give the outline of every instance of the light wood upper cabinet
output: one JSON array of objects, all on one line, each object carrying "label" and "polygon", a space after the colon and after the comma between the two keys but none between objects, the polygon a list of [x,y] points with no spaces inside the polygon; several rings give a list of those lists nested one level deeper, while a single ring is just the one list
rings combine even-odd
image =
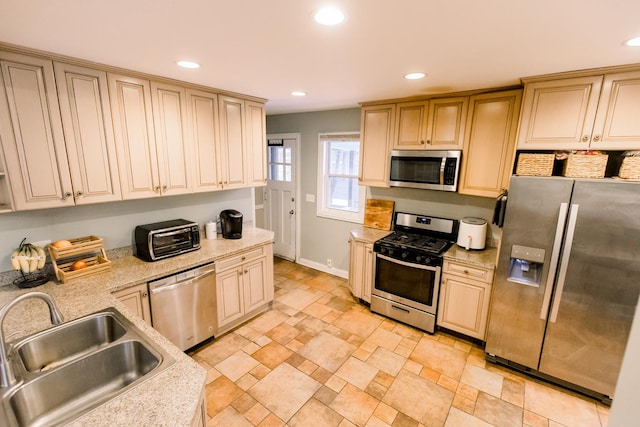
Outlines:
[{"label": "light wood upper cabinet", "polygon": [[518,141],[518,149],[588,149],[593,125],[597,109],[599,95],[602,82],[602,76],[572,78],[559,80],[535,82],[525,85],[522,115]]},{"label": "light wood upper cabinet", "polygon": [[600,150],[617,150],[636,149],[640,148],[640,71],[629,72],[605,75],[601,94],[591,140],[590,148]]},{"label": "light wood upper cabinet", "polygon": [[182,87],[173,85],[157,83],[152,81],[151,85],[152,105],[154,116],[156,150],[161,194],[166,195],[186,194],[191,192],[191,181],[190,172],[191,160],[191,152],[187,134],[186,90]]},{"label": "light wood upper cabinet", "polygon": [[52,61],[9,52],[0,52],[0,61],[2,81],[0,88],[0,136],[12,192],[15,209],[20,210],[46,208],[74,205],[71,180],[56,89]]},{"label": "light wood upper cabinet", "polygon": [[372,106],[362,107],[361,112],[361,136],[360,159],[359,184],[376,187],[388,187],[389,171],[389,155],[393,142],[396,108],[396,104],[387,104]]},{"label": "light wood upper cabinet", "polygon": [[263,103],[246,101],[246,123],[247,149],[248,185],[253,186],[264,186],[267,182],[266,138],[266,129],[265,108]]},{"label": "light wood upper cabinet", "polygon": [[121,192],[110,107],[106,72],[62,63],[54,63],[61,114],[66,143],[69,166],[73,187],[73,195],[76,204],[83,204],[121,200]]},{"label": "light wood upper cabinet", "polygon": [[219,146],[219,129],[218,96],[212,93],[188,89],[187,94],[187,102],[190,120],[190,137],[193,147],[193,188],[194,192],[222,190],[222,171],[221,150]]},{"label": "light wood upper cabinet", "polygon": [[503,188],[508,188],[514,156],[515,143],[522,91],[518,90],[508,91],[471,96],[464,143],[462,163],[458,193],[486,197],[497,197]]},{"label": "light wood upper cabinet", "polygon": [[396,133],[393,146],[394,149],[420,149],[453,150],[462,148],[465,121],[467,112],[468,97],[433,99],[425,101],[397,103],[396,126]]},{"label": "light wood upper cabinet", "polygon": [[124,199],[135,199],[159,196],[160,192],[160,187],[153,121],[150,81],[122,75],[108,74],[109,88],[113,118],[122,192]]},{"label": "light wood upper cabinet", "polygon": [[429,101],[419,101],[417,102],[408,102],[396,104],[396,117],[395,122],[396,134],[393,146],[394,149],[426,149],[426,140],[427,124],[429,108]]},{"label": "light wood upper cabinet", "polygon": [[245,186],[247,180],[245,154],[246,150],[245,121],[245,101],[241,99],[228,96],[219,96],[220,122],[220,146],[222,154],[221,158],[223,163],[222,170],[222,174],[223,180],[222,184],[225,189],[240,188]]}]

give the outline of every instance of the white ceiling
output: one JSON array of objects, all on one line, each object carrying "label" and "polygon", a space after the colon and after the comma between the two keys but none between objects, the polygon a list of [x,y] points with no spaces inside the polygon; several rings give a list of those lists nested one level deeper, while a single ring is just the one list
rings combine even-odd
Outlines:
[{"label": "white ceiling", "polygon": [[[312,20],[312,12],[327,1],[318,0],[0,0],[0,41],[205,85],[268,99],[267,113],[271,114],[354,107],[364,101],[518,84],[520,77],[603,66],[640,63],[640,48],[623,47],[622,42],[640,34],[640,0],[333,0],[347,15],[347,21],[338,27],[321,27]],[[191,59],[203,64],[199,70],[183,70],[174,64],[179,59]],[[423,80],[407,81],[402,75],[413,71],[424,71],[429,75]],[[292,90],[303,90],[309,94],[303,99],[289,95]]]}]

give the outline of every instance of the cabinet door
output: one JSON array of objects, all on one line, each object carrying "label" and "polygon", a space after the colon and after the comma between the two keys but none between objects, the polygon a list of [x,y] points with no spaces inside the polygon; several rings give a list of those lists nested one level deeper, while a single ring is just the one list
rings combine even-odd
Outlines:
[{"label": "cabinet door", "polygon": [[256,102],[245,101],[246,109],[247,160],[248,176],[248,186],[263,186],[267,184],[266,165],[266,125],[264,104]]},{"label": "cabinet door", "polygon": [[486,197],[497,197],[503,189],[508,187],[514,156],[515,143],[521,99],[522,90],[516,90],[497,93],[482,94],[470,97],[470,107],[467,120],[467,129],[465,133],[464,150],[458,193]]},{"label": "cabinet door", "polygon": [[348,285],[353,296],[357,298],[362,298],[362,289],[364,265],[364,243],[351,238],[349,239],[350,249],[349,272]]},{"label": "cabinet door", "polygon": [[120,75],[108,74],[109,87],[116,144],[122,193],[124,199],[134,199],[160,196],[160,187],[153,121],[150,81]]},{"label": "cabinet door", "polygon": [[155,130],[155,138],[160,188],[161,195],[171,195],[191,193],[190,165],[191,152],[187,136],[186,92],[184,88],[155,82],[151,82],[151,91]]},{"label": "cabinet door", "polygon": [[588,149],[590,141],[602,83],[603,76],[593,76],[591,77],[572,78],[550,81],[529,83],[525,85],[522,113],[517,149],[539,149],[544,150],[567,149]]},{"label": "cabinet door", "polygon": [[243,286],[244,298],[244,310],[246,314],[260,307],[268,302],[266,271],[266,263],[264,257],[255,261],[246,263],[242,267]]},{"label": "cabinet door", "polygon": [[426,140],[427,120],[429,109],[429,101],[423,101],[419,102],[409,102],[397,104],[396,108],[395,135],[393,149],[425,149]]},{"label": "cabinet door", "polygon": [[143,319],[147,325],[151,326],[151,318],[150,309],[147,286],[146,284],[142,284],[115,292],[112,295],[122,302],[132,314],[136,315]]},{"label": "cabinet door", "polygon": [[193,190],[197,192],[218,190],[222,188],[222,177],[221,151],[219,144],[218,98],[216,94],[192,90],[187,90],[188,109],[190,120],[190,138],[193,149]]},{"label": "cabinet door", "polygon": [[438,325],[484,341],[491,287],[486,283],[465,280],[449,275],[443,275],[438,312]]},{"label": "cabinet door", "polygon": [[395,112],[396,105],[384,105],[364,107],[361,110],[361,136],[360,159],[359,184],[368,186],[379,187],[388,187],[389,171],[389,159],[390,151],[394,134]]},{"label": "cabinet door", "polygon": [[74,205],[71,181],[60,113],[52,62],[19,54],[0,52],[0,64],[2,81],[0,85],[0,138],[4,152],[8,175],[10,179],[15,207],[18,210],[35,209]]},{"label": "cabinet door", "polygon": [[465,123],[467,113],[468,97],[434,99],[430,101],[426,133],[426,145],[423,147],[427,149],[444,150],[455,150],[462,149]]},{"label": "cabinet door", "polygon": [[216,289],[218,317],[218,328],[222,327],[244,315],[243,305],[242,274],[241,266],[222,272],[216,273]]},{"label": "cabinet door", "polygon": [[62,119],[66,143],[68,160],[72,179],[75,203],[79,205],[83,204],[121,200],[121,193],[109,98],[106,72],[62,63],[54,63]]},{"label": "cabinet door", "polygon": [[605,76],[591,142],[591,148],[601,150],[624,150],[640,148],[640,71],[614,74]]},{"label": "cabinet door", "polygon": [[374,283],[374,278],[375,274],[374,269],[374,260],[373,243],[366,243],[363,248],[364,252],[364,262],[362,276],[363,276],[362,289],[362,299],[367,302],[371,304],[371,296]]},{"label": "cabinet door", "polygon": [[245,122],[245,103],[243,100],[226,96],[219,96],[220,110],[220,130],[223,167],[223,185],[224,189],[240,188],[245,186],[246,180],[246,172],[245,153],[246,149]]}]

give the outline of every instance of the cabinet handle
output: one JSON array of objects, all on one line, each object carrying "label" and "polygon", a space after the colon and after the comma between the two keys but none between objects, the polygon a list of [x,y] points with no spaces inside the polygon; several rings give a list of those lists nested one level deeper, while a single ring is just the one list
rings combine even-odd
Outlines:
[{"label": "cabinet handle", "polygon": [[421,139],[420,144],[424,145],[426,143],[424,142],[426,141],[422,140]]},{"label": "cabinet handle", "polygon": [[154,189],[154,192],[158,193],[160,189],[160,186],[156,186]]},{"label": "cabinet handle", "polygon": [[67,199],[67,198],[72,196],[72,193],[70,192],[64,192],[62,196],[62,199],[63,201]]},{"label": "cabinet handle", "polygon": [[145,298],[148,297],[148,292],[144,291],[146,292],[143,292],[142,296]]},{"label": "cabinet handle", "polygon": [[597,141],[596,142],[600,140],[601,136],[600,135],[596,135],[593,137],[593,141]]},{"label": "cabinet handle", "polygon": [[248,270],[244,270],[244,274],[247,274],[248,272]]},{"label": "cabinet handle", "polygon": [[166,192],[167,188],[167,185],[164,185],[162,188],[163,192]]},{"label": "cabinet handle", "polygon": [[589,135],[584,135],[582,138],[582,142],[586,142],[589,141]]},{"label": "cabinet handle", "polygon": [[241,259],[243,261],[247,258],[244,256],[242,256]]},{"label": "cabinet handle", "polygon": [[76,194],[77,197],[79,197],[83,195],[83,192],[81,191],[77,191]]},{"label": "cabinet handle", "polygon": [[469,274],[469,271],[466,269],[465,269],[462,271],[466,274]]}]

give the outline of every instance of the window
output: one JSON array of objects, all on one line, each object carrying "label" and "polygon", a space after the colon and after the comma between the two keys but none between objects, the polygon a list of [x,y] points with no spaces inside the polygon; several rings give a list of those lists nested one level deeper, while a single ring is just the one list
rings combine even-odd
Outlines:
[{"label": "window", "polygon": [[319,135],[318,164],[318,195],[317,212],[319,216],[354,222],[362,222],[364,213],[365,188],[358,185],[359,161],[360,157],[359,153],[360,147],[359,133],[328,133]]},{"label": "window", "polygon": [[269,180],[277,181],[292,182],[292,162],[291,155],[292,151],[291,147],[284,146],[282,139],[277,140],[268,140],[268,170]]}]

